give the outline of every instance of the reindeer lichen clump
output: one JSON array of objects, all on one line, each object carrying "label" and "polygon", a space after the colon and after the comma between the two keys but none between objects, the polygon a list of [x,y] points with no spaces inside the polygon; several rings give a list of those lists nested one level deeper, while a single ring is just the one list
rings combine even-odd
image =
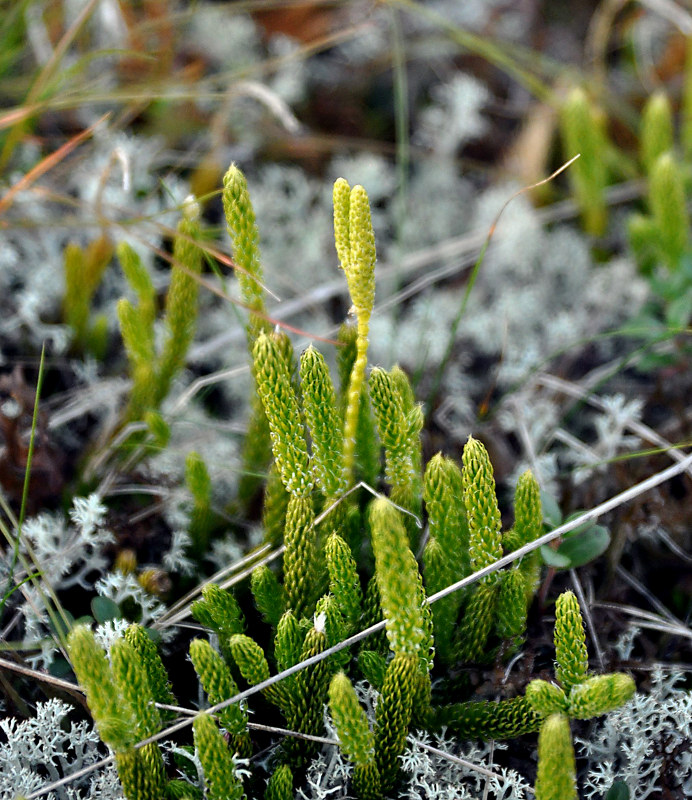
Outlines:
[{"label": "reindeer lichen clump", "polygon": [[[499,662],[515,653],[525,634],[528,606],[538,585],[539,565],[535,553],[432,605],[427,597],[533,541],[543,532],[539,487],[530,472],[519,478],[514,503],[515,526],[503,532],[491,462],[482,443],[470,437],[462,452],[461,466],[439,453],[423,469],[420,436],[424,417],[403,370],[367,369],[369,322],[374,303],[375,246],[366,191],[341,179],[334,186],[334,227],[337,253],[348,284],[357,325],[340,330],[339,387],[335,387],[323,355],[310,346],[297,361],[286,333],[268,329],[260,286],[259,238],[244,176],[232,165],[224,180],[224,205],[246,306],[251,310],[248,337],[259,404],[253,408],[245,466],[266,463],[261,448],[271,445],[272,465],[266,482],[263,515],[266,542],[284,547],[280,570],[264,565],[253,571],[250,587],[256,608],[243,610],[231,592],[209,583],[191,612],[212,637],[191,642],[189,656],[211,706],[226,702],[238,695],[239,683],[260,688],[273,722],[308,738],[287,737],[274,752],[265,798],[292,798],[297,777],[318,748],[314,737],[324,736],[324,707],[329,708],[343,756],[352,764],[351,790],[363,800],[374,800],[394,792],[410,727],[445,727],[464,737],[510,738],[541,729],[538,792],[547,800],[557,758],[567,753],[568,718],[603,713],[626,699],[633,684],[626,676],[587,677],[583,636],[570,594],[559,598],[556,628],[557,676],[562,688],[534,680],[523,697],[491,702],[470,700],[469,684],[446,676],[446,669]],[[180,796],[180,781],[167,779],[157,744],[135,749],[136,742],[158,731],[161,721],[153,702],[170,703],[170,690],[158,659],[135,626],[112,648],[110,665],[86,628],[75,628],[70,637],[70,654],[102,736],[114,749],[127,800]],[[245,790],[232,756],[249,757],[257,751],[248,724],[248,708],[230,702],[213,717],[202,711],[194,720],[194,741],[210,798],[242,797]],[[350,647],[319,657],[353,634],[383,620],[385,631]],[[379,694],[373,719],[358,700],[356,681],[367,679]],[[385,457],[381,482],[389,496],[354,490],[360,481],[372,482],[382,447]],[[201,516],[210,490],[195,459],[189,464]],[[422,555],[422,575],[417,559],[423,510],[427,515],[430,531]],[[430,684],[433,669],[451,702],[438,706]],[[270,630],[260,635],[244,621],[246,615],[260,615]],[[558,779],[567,787],[573,779],[568,758]],[[272,683],[271,678],[308,660],[308,665]]]}]

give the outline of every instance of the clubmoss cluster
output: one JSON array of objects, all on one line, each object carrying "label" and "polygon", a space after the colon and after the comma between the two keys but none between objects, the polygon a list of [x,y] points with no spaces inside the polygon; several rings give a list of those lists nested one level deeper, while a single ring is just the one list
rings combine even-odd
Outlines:
[{"label": "clubmoss cluster", "polygon": [[[324,736],[324,708],[329,708],[343,754],[353,765],[351,789],[362,800],[373,800],[395,791],[407,736],[414,725],[434,729],[443,725],[465,737],[511,738],[541,729],[538,788],[542,799],[557,797],[546,790],[569,740],[568,717],[584,718],[609,710],[624,700],[633,685],[626,676],[588,677],[582,621],[571,594],[559,598],[555,638],[560,687],[533,681],[524,697],[492,702],[474,702],[468,683],[456,677],[473,666],[503,663],[518,648],[525,634],[528,606],[538,585],[540,565],[535,553],[432,605],[427,598],[536,539],[544,529],[538,484],[529,472],[519,478],[514,502],[514,527],[503,531],[492,466],[484,444],[469,436],[460,463],[438,453],[424,467],[420,437],[424,417],[406,376],[400,368],[367,370],[368,330],[374,299],[375,245],[366,190],[339,180],[334,187],[334,227],[337,252],[350,293],[357,325],[340,332],[339,385],[335,386],[323,355],[310,346],[297,361],[287,335],[266,327],[257,230],[244,176],[232,166],[224,183],[224,204],[249,315],[248,333],[258,400],[248,432],[247,463],[260,464],[264,425],[273,458],[264,489],[265,542],[284,546],[280,564],[255,568],[250,583],[254,608],[219,586],[208,584],[190,610],[208,634],[191,642],[188,653],[210,707],[226,703],[214,718],[203,711],[194,718],[194,739],[210,798],[241,798],[246,790],[236,772],[234,756],[250,757],[259,750],[247,723],[255,698],[246,707],[230,701],[244,688],[259,686],[271,722],[306,738],[287,737],[274,751],[264,797],[279,800],[292,796],[296,771],[304,768],[318,747],[313,737]],[[135,747],[163,724],[154,702],[170,704],[172,696],[158,656],[136,626],[112,648],[110,665],[88,630],[77,627],[70,636],[70,655],[103,739],[115,749],[127,800],[180,796],[178,782],[167,779],[157,746]],[[166,344],[159,357],[135,336],[154,320],[149,285],[129,253],[122,250],[140,306],[122,303],[123,331],[132,362],[136,411],[155,408],[180,363],[180,345]],[[191,453],[186,475],[195,503],[196,547],[205,547],[211,489],[205,465]],[[178,298],[191,295],[182,274],[171,288],[166,319],[180,343],[190,337],[191,316],[183,318]],[[184,264],[196,257],[192,219],[187,219],[175,253]],[[373,720],[361,705],[354,684],[365,678],[379,694]],[[382,621],[385,631],[337,652],[325,653],[347,637]],[[156,376],[155,387],[136,383],[145,355]],[[426,518],[428,526],[420,568],[416,555]],[[557,780],[568,786],[572,773],[567,760]],[[308,660],[310,664],[272,682],[273,677]],[[432,692],[431,673],[439,680],[440,692]],[[370,492],[356,484],[367,480]]]},{"label": "clubmoss cluster", "polygon": [[166,297],[163,321],[165,336],[162,346],[157,345],[155,334],[156,308],[156,293],[151,278],[134,250],[124,243],[117,248],[117,254],[128,282],[137,296],[137,305],[122,297],[118,304],[118,316],[122,338],[128,358],[131,378],[133,384],[126,416],[127,421],[143,420],[147,412],[155,411],[168,393],[173,379],[182,368],[195,331],[197,315],[198,279],[202,264],[202,251],[198,243],[200,236],[199,207],[193,199],[185,204],[183,216],[177,229],[171,262],[171,279]]},{"label": "clubmoss cluster", "polygon": [[539,759],[535,790],[537,800],[577,800],[575,759],[569,724],[570,719],[587,719],[608,713],[628,701],[635,692],[635,684],[631,677],[623,673],[589,676],[584,627],[577,597],[571,592],[565,592],[557,599],[554,638],[556,657],[556,678],[559,685],[541,680],[533,680],[526,688],[526,699],[534,712],[541,717],[538,747]]}]

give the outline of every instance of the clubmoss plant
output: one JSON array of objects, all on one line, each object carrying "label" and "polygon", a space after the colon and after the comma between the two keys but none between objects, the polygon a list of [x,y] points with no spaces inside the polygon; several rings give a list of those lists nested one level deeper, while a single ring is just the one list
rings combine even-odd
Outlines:
[{"label": "clubmoss plant", "polygon": [[[492,466],[486,449],[480,442],[470,437],[463,451],[463,497],[467,516],[469,533],[469,557],[472,571],[476,571],[493,563],[502,556],[501,518],[496,493]],[[484,583],[494,583],[498,577],[493,574],[484,579]]]},{"label": "clubmoss plant", "polygon": [[[391,788],[397,775],[399,764],[398,758],[403,750],[414,710],[414,700],[421,698],[424,704],[429,703],[430,670],[433,656],[432,619],[415,558],[409,548],[407,535],[399,513],[385,498],[376,498],[370,506],[370,524],[376,561],[376,575],[390,648],[394,656],[385,673],[376,714],[375,745],[375,756],[383,790]],[[419,716],[425,716],[428,708],[418,710]]]},{"label": "clubmoss plant", "polygon": [[185,463],[185,481],[193,499],[193,503],[188,530],[192,543],[192,547],[197,558],[202,558],[206,552],[213,523],[213,514],[211,506],[212,492],[211,480],[206,466],[200,455],[193,451],[187,455]]},{"label": "clubmoss plant", "polygon": [[[539,484],[531,472],[527,470],[518,478],[514,499],[514,507],[515,519],[513,528],[503,535],[503,545],[506,552],[511,552],[535,540],[541,535],[543,522],[543,512]],[[525,555],[518,566],[524,578],[527,600],[530,600],[537,589],[540,577],[541,557],[537,550]]]},{"label": "clubmoss plant", "polygon": [[[287,701],[284,711],[290,729],[313,736],[319,735],[322,730],[324,706],[327,700],[328,685],[333,671],[333,663],[328,659],[324,659],[298,672],[291,691],[287,693]],[[326,621],[324,614],[317,614],[314,623],[305,636],[300,654],[299,661],[304,661],[317,655],[327,649],[328,644],[325,627]],[[304,766],[308,758],[316,752],[316,745],[313,741],[290,738],[283,743],[283,756],[297,766]]]},{"label": "clubmoss plant", "polygon": [[[363,799],[381,797],[395,791],[407,738],[413,725],[432,728],[444,725],[466,736],[509,738],[538,729],[548,716],[548,700],[541,705],[539,688],[527,689],[527,696],[496,702],[469,702],[469,686],[454,680],[447,685],[460,701],[438,708],[432,703],[431,677],[437,651],[441,666],[462,667],[505,658],[519,646],[526,627],[527,608],[538,583],[538,564],[531,556],[430,607],[427,595],[497,561],[503,554],[533,541],[543,531],[539,488],[529,472],[521,477],[515,495],[515,526],[503,533],[492,467],[484,445],[470,436],[462,454],[462,467],[440,453],[423,466],[420,439],[422,412],[401,369],[373,369],[366,383],[367,334],[374,293],[374,244],[366,191],[338,180],[335,189],[335,242],[357,316],[355,335],[342,331],[341,384],[335,389],[324,357],[312,346],[296,361],[286,333],[265,330],[261,301],[256,230],[244,181],[235,167],[225,186],[234,188],[233,209],[226,203],[238,261],[246,264],[245,292],[252,297],[249,331],[257,391],[270,436],[273,464],[267,478],[264,510],[265,540],[284,547],[282,563],[257,567],[250,580],[255,609],[244,607],[231,592],[209,583],[191,607],[192,614],[213,636],[191,642],[190,658],[210,704],[225,703],[238,693],[238,683],[262,687],[263,697],[290,730],[312,737],[323,735],[324,706],[328,702],[344,756],[353,763],[352,790]],[[182,787],[162,774],[158,750],[133,746],[159,728],[161,720],[152,702],[170,702],[170,689],[141,633],[130,633],[114,647],[113,667],[93,643],[86,658],[80,649],[91,634],[78,627],[71,650],[80,682],[97,697],[102,683],[103,696],[89,702],[104,739],[116,749],[127,800],[146,800],[159,789],[175,797]],[[227,704],[217,716],[225,735],[206,713],[196,716],[193,735],[210,797],[241,797],[244,790],[236,775],[233,752],[247,758],[256,752],[245,708]],[[588,683],[578,618],[561,602],[556,637],[560,679],[572,705],[558,704],[556,713],[586,716],[622,695],[621,685]],[[316,750],[315,740],[289,737],[275,751],[276,768],[266,790],[267,797],[283,797],[293,790],[292,769],[303,769]],[[147,330],[154,317],[149,284],[133,261],[131,284],[139,287],[140,306],[122,305],[133,330]],[[346,647],[271,683],[271,676],[315,658],[354,633],[384,619],[385,637],[372,636],[356,651]],[[188,459],[188,481],[201,519],[209,513],[210,484],[204,464],[192,453]],[[355,478],[376,465],[384,452],[384,475],[373,474],[372,491],[384,485],[391,496],[349,492]],[[365,677],[379,694],[372,720],[359,704],[351,681]],[[430,530],[423,556],[425,584],[414,552],[425,512]],[[258,632],[254,623],[259,615],[269,628]],[[150,786],[139,796],[132,786]],[[132,347],[154,347],[134,340]]]},{"label": "clubmoss plant", "polygon": [[[206,693],[210,704],[214,705],[230,698],[238,693],[238,688],[225,661],[220,654],[216,652],[206,640],[196,639],[190,645],[189,652],[192,663]],[[228,706],[219,713],[219,720],[232,739],[232,744],[241,755],[249,755],[251,747],[247,733],[247,714],[236,704]]]},{"label": "clubmoss plant", "polygon": [[[405,376],[396,378],[379,368],[373,368],[369,378],[370,398],[375,414],[379,435],[385,451],[385,479],[391,488],[390,495],[392,501],[417,516],[421,509],[420,490],[420,432],[422,428],[422,411],[420,406],[407,403],[410,387]],[[407,515],[407,528],[413,548],[417,546],[415,516]],[[398,376],[404,375],[399,369]]]},{"label": "clubmoss plant", "polygon": [[604,233],[607,220],[607,210],[605,198],[605,190],[608,178],[608,169],[604,154],[609,150],[605,130],[605,116],[583,88],[575,87],[568,93],[561,110],[561,127],[564,151],[571,159],[577,152],[581,154],[579,159],[572,165],[569,174],[576,200],[581,212],[584,228],[590,235],[599,236]]},{"label": "clubmoss plant", "polygon": [[342,492],[347,488],[344,473],[344,438],[341,420],[337,406],[336,395],[324,357],[314,347],[309,347],[302,355],[300,361],[300,381],[303,392],[303,406],[311,437],[311,449],[316,480],[325,497],[327,504],[337,500]]},{"label": "clubmoss plant", "polygon": [[[692,245],[689,232],[690,220],[687,205],[689,186],[689,100],[691,96],[692,73],[688,68],[685,80],[685,89],[682,113],[681,140],[676,141],[673,135],[674,121],[670,102],[662,91],[656,92],[648,101],[643,112],[640,135],[640,157],[647,183],[643,213],[633,212],[628,220],[628,232],[630,247],[641,272],[648,278],[654,296],[632,323],[636,333],[643,331],[644,339],[654,340],[669,333],[684,330],[692,317]],[[651,356],[643,365],[650,366],[665,362],[665,358]]]},{"label": "clubmoss plant", "polygon": [[674,149],[673,115],[670,102],[665,92],[658,90],[648,100],[642,113],[640,137],[640,157],[643,167],[649,175],[655,163],[661,155]]},{"label": "clubmoss plant", "polygon": [[[464,448],[462,459],[461,487],[462,505],[452,513],[461,521],[453,524],[462,526],[447,546],[465,549],[469,556],[458,555],[456,569],[475,571],[494,563],[507,551],[512,551],[538,537],[542,530],[542,513],[538,486],[529,472],[519,481],[515,498],[515,527],[503,534],[492,466],[487,451],[482,443],[470,437]],[[489,575],[469,591],[461,621],[457,623],[459,601],[448,601],[443,608],[448,617],[444,623],[444,630],[451,631],[439,646],[446,660],[479,662],[488,658],[489,637],[495,632],[506,655],[516,649],[524,633],[529,604],[537,587],[539,564],[535,555],[529,555],[525,561],[509,569]],[[428,545],[427,559],[431,565],[442,556],[433,536]],[[450,490],[459,487],[459,479],[455,472],[450,470]],[[432,520],[439,512],[434,495],[429,491],[433,512]],[[435,585],[441,582],[434,569],[428,571]],[[448,505],[453,505],[455,495],[450,491]]]},{"label": "clubmoss plant", "polygon": [[163,759],[158,745],[154,743],[135,749],[135,743],[158,732],[161,723],[144,662],[136,648],[125,638],[115,641],[111,651],[111,665],[89,629],[84,626],[77,626],[69,633],[68,650],[79,682],[86,690],[88,703],[102,739],[114,749],[119,777],[127,800],[157,800],[163,796],[167,781],[164,771]]},{"label": "clubmoss plant", "polygon": [[292,773],[288,765],[283,764],[278,766],[268,782],[264,796],[264,800],[293,800],[294,796],[293,787],[293,778]]},{"label": "clubmoss plant", "polygon": [[[428,516],[429,536],[423,555],[427,591],[432,594],[470,574],[471,570],[468,548],[468,529],[465,506],[457,501],[462,495],[462,472],[453,460],[437,454],[429,461],[425,471],[423,483],[423,495]],[[453,648],[449,646],[454,640],[454,633],[464,594],[457,592],[438,601],[432,608],[437,655],[445,664],[453,660]]]},{"label": "clubmoss plant", "polygon": [[535,789],[537,800],[569,800],[577,797],[575,758],[568,719],[587,719],[608,713],[627,702],[635,692],[635,684],[631,677],[623,673],[588,676],[588,660],[583,623],[577,597],[571,592],[565,592],[557,599],[554,638],[556,657],[556,677],[560,686],[541,680],[534,680],[526,688],[526,699],[533,710],[543,718],[540,728],[538,751],[539,763]]},{"label": "clubmoss plant", "polygon": [[[171,686],[163,663],[155,644],[146,631],[140,625],[132,624],[125,630],[124,637],[137,654],[144,668],[154,701],[160,704],[176,704],[176,699],[172,692]],[[172,716],[172,712],[164,710],[161,714],[162,719],[168,719]]]},{"label": "clubmoss plant", "polygon": [[346,541],[336,533],[333,533],[326,542],[325,553],[330,582],[329,589],[335,599],[348,631],[355,631],[362,616],[363,602],[363,594],[358,573],[356,561]]},{"label": "clubmoss plant", "polygon": [[267,565],[261,565],[252,571],[251,582],[251,589],[254,601],[265,622],[276,629],[286,609],[286,597],[284,589],[274,572]]},{"label": "clubmoss plant", "polygon": [[202,597],[194,602],[191,607],[191,613],[198,622],[217,635],[222,653],[226,658],[230,659],[229,641],[232,636],[243,631],[244,627],[244,620],[242,612],[237,602],[231,593],[212,583],[208,583],[202,590]]},{"label": "clubmoss plant", "polygon": [[[380,465],[380,456],[375,424],[371,408],[368,387],[362,385],[356,429],[356,441],[354,457],[354,473],[370,485],[374,485],[379,477]],[[339,380],[338,401],[340,412],[344,416],[348,401],[351,376],[356,359],[357,352],[358,330],[349,320],[340,326],[338,336],[339,347],[337,349],[336,357]]]},{"label": "clubmoss plant", "polygon": [[[629,221],[630,243],[643,269],[647,272],[652,272],[657,263],[662,263],[671,274],[678,273],[682,267],[681,260],[689,248],[689,216],[686,209],[685,200],[686,193],[680,163],[673,150],[667,150],[651,158],[647,171],[648,179],[647,201],[650,212],[649,216],[633,215]],[[660,123],[656,118],[651,124]]]},{"label": "clubmoss plant", "polygon": [[159,351],[156,345],[154,327],[156,313],[155,292],[151,279],[134,250],[126,244],[121,244],[117,249],[119,259],[128,281],[138,298],[136,306],[123,297],[118,304],[118,317],[133,384],[126,416],[127,421],[143,420],[147,412],[156,411],[168,393],[173,379],[182,368],[193,337],[196,324],[198,287],[196,277],[201,272],[202,252],[197,242],[200,237],[199,208],[197,202],[190,198],[183,207],[183,217],[178,226],[174,243],[170,283],[166,297],[163,321],[166,336]]},{"label": "clubmoss plant", "polygon": [[335,182],[333,194],[334,212],[334,232],[336,248],[341,267],[345,274],[357,322],[356,352],[351,371],[348,387],[344,429],[344,466],[347,483],[351,483],[354,465],[359,413],[367,363],[367,353],[370,319],[374,303],[375,285],[374,271],[376,256],[374,233],[372,227],[368,197],[362,185],[351,188],[343,178]]},{"label": "clubmoss plant", "polygon": [[[222,198],[228,233],[231,239],[232,251],[243,302],[250,312],[246,333],[249,351],[252,353],[255,342],[261,332],[268,333],[271,327],[268,322],[262,281],[263,275],[259,241],[259,234],[245,176],[235,164],[231,164],[224,177]],[[270,459],[269,429],[261,400],[257,393],[252,392],[250,417],[242,456],[243,470],[237,497],[242,505],[249,503],[261,485],[261,477],[265,472]]]},{"label": "clubmoss plant", "polygon": [[525,697],[518,697],[507,700],[493,701],[470,701],[434,708],[432,720],[435,727],[447,727],[462,739],[511,739],[521,735],[538,732],[543,717],[535,712]]},{"label": "clubmoss plant", "polygon": [[310,461],[298,399],[291,380],[290,365],[286,363],[280,342],[280,335],[261,333],[256,339],[253,349],[253,356],[258,394],[262,401],[270,428],[274,458],[286,491],[295,498],[306,498],[312,489],[313,482],[310,467]]},{"label": "clubmoss plant", "polygon": [[103,358],[107,344],[107,319],[103,314],[92,318],[91,311],[91,304],[104,272],[113,257],[114,251],[112,243],[107,236],[101,235],[84,249],[74,242],[65,246],[64,254],[65,292],[63,300],[63,317],[73,332],[73,348],[79,351],[92,354],[97,359]]},{"label": "clubmoss plant", "polygon": [[222,735],[213,719],[207,714],[202,713],[196,716],[193,724],[195,745],[204,769],[206,787],[210,800],[239,800],[245,796],[242,785],[236,774],[235,765],[231,754]]},{"label": "clubmoss plant", "polygon": [[340,749],[355,766],[352,779],[354,792],[364,800],[377,800],[381,795],[381,787],[379,773],[375,760],[375,740],[365,712],[360,705],[354,689],[345,673],[341,672],[333,677],[329,689],[329,708],[338,733]]},{"label": "clubmoss plant", "polygon": [[649,281],[656,302],[650,302],[644,312],[633,320],[635,331],[643,330],[649,339],[662,334],[661,315],[669,328],[684,329],[692,315],[692,265],[687,196],[689,191],[690,137],[692,114],[692,49],[689,40],[679,124],[675,120],[671,101],[663,89],[652,92],[641,113],[638,134],[638,152],[633,159],[624,149],[616,149],[607,137],[605,112],[585,88],[575,87],[568,92],[561,108],[561,134],[564,156],[571,157],[579,152],[580,158],[570,167],[569,176],[585,230],[594,237],[603,235],[607,221],[606,186],[611,173],[627,178],[642,176],[646,182],[643,212],[634,210],[626,220],[630,247],[641,272]]}]

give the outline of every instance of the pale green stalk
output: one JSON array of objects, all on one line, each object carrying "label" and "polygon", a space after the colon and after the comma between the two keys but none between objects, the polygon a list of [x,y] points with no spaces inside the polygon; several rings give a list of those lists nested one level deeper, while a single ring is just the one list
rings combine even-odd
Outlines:
[{"label": "pale green stalk", "polygon": [[336,250],[346,277],[357,320],[356,355],[351,374],[348,391],[344,427],[344,468],[349,484],[352,479],[355,456],[356,433],[358,425],[359,408],[366,367],[370,317],[372,312],[375,288],[374,273],[376,254],[368,197],[363,187],[358,185],[351,189],[343,178],[335,182],[333,195],[334,207],[334,229]]}]

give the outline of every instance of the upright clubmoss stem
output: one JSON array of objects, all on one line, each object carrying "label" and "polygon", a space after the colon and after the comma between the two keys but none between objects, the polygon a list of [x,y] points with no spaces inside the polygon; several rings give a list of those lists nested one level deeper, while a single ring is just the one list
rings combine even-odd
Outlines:
[{"label": "upright clubmoss stem", "polygon": [[355,457],[356,433],[359,415],[361,394],[365,378],[370,317],[374,303],[374,293],[375,289],[374,270],[376,255],[374,233],[372,226],[368,196],[364,188],[359,185],[351,188],[345,179],[338,179],[335,183],[333,192],[335,245],[341,266],[344,271],[357,320],[356,356],[351,373],[347,397],[347,403],[344,421],[344,469],[347,485],[352,482]]},{"label": "upright clubmoss stem", "polygon": [[344,466],[348,484],[352,483],[352,476],[355,457],[356,433],[360,408],[360,399],[366,371],[369,327],[369,319],[363,321],[359,317],[357,325],[357,347],[356,358],[354,362],[348,390],[344,429]]}]

